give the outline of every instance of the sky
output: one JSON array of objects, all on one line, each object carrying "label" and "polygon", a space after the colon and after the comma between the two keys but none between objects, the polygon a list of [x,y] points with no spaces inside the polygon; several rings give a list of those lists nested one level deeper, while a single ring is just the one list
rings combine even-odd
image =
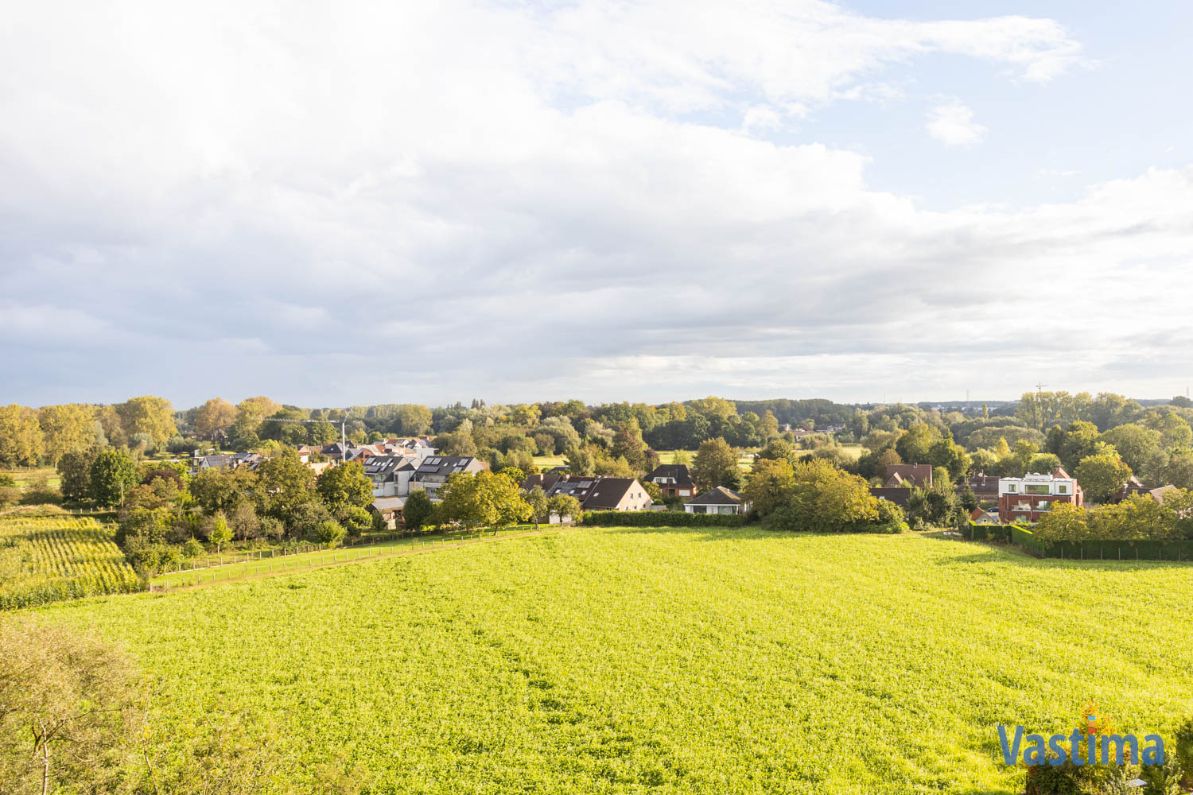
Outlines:
[{"label": "sky", "polygon": [[701,2],[284,3],[261,1],[71,3],[6,3],[0,18],[0,403],[115,402],[137,394],[163,394],[181,407],[263,393],[298,406],[565,399],[666,401],[714,394],[733,398],[820,397],[852,402],[1012,398],[1037,386],[1156,398],[1185,392],[1193,378],[1193,53],[1187,45],[1193,6],[1183,2]]}]

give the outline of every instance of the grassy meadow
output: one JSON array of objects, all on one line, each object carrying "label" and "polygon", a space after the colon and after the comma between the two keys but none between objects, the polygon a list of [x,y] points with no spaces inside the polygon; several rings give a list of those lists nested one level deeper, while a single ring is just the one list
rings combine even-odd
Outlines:
[{"label": "grassy meadow", "polygon": [[801,536],[748,530],[598,529],[583,528],[180,591],[94,599],[1,617],[90,628],[128,648],[152,678],[154,695],[149,733],[163,782],[212,746],[238,748],[258,776],[254,791],[495,792],[655,792],[1010,793],[1022,790],[1022,772],[1001,766],[994,727],[1000,722],[1049,731],[1073,725],[1083,704],[1093,698],[1125,728],[1170,731],[1193,710],[1193,569],[1175,564],[1040,561],[990,547],[914,536]]},{"label": "grassy meadow", "polygon": [[113,540],[113,527],[90,517],[71,516],[67,514],[35,515],[18,513],[0,518],[0,609],[12,609],[76,597],[141,590],[141,582]]}]

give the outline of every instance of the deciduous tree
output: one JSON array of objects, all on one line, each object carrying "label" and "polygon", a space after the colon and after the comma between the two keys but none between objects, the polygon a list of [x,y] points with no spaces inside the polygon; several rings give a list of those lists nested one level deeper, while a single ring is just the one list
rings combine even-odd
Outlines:
[{"label": "deciduous tree", "polygon": [[701,443],[697,451],[692,468],[693,480],[702,491],[720,486],[736,489],[740,482],[740,473],[737,454],[723,438],[718,437]]},{"label": "deciduous tree", "polygon": [[39,423],[44,437],[44,451],[43,458],[48,464],[56,465],[66,453],[79,452],[98,445],[98,439],[95,407],[83,404],[66,404],[42,407],[38,412]]},{"label": "deciduous tree", "polygon": [[0,466],[33,466],[39,463],[44,450],[44,436],[35,410],[21,405],[11,404],[0,408]]}]

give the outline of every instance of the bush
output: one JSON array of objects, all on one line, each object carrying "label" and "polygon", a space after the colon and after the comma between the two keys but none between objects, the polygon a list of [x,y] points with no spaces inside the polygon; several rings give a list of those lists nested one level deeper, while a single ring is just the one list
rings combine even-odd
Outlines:
[{"label": "bush", "polygon": [[204,548],[201,542],[194,538],[190,538],[181,547],[181,553],[184,558],[194,558],[204,554]]},{"label": "bush", "polygon": [[349,506],[342,510],[339,517],[348,534],[352,536],[359,536],[373,528],[373,520],[368,510],[355,506]]},{"label": "bush", "polygon": [[1183,782],[1186,787],[1193,787],[1193,718],[1189,718],[1179,727],[1175,735],[1176,746],[1174,755],[1183,772]]},{"label": "bush", "polygon": [[319,523],[309,538],[314,542],[326,545],[328,548],[339,546],[342,542],[346,535],[346,530],[342,525],[333,520],[326,520]]},{"label": "bush", "polygon": [[700,514],[668,511],[631,512],[613,511],[591,511],[585,513],[580,523],[587,526],[671,527],[741,527],[744,523],[744,517],[740,515]]},{"label": "bush", "polygon": [[408,496],[403,509],[403,525],[409,530],[418,530],[431,518],[434,508],[433,504],[426,492],[422,490],[413,490]]}]

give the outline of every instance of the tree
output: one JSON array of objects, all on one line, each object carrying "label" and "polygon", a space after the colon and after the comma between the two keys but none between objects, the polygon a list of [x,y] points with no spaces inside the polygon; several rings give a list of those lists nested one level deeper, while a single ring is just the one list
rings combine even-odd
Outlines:
[{"label": "tree", "polygon": [[756,459],[742,491],[742,496],[751,503],[755,512],[762,517],[767,516],[786,503],[792,495],[795,484],[795,470],[791,462],[785,458]]},{"label": "tree", "polygon": [[1128,423],[1113,428],[1102,434],[1101,440],[1113,447],[1134,472],[1155,471],[1162,467],[1165,458],[1161,442],[1162,437],[1160,431],[1134,423]]},{"label": "tree", "polygon": [[1172,452],[1163,470],[1163,474],[1167,482],[1184,489],[1193,489],[1193,450],[1185,449]]},{"label": "tree", "polygon": [[43,458],[48,464],[56,465],[66,453],[83,451],[98,444],[95,407],[82,404],[65,404],[41,407],[38,412],[38,418],[44,439],[44,449]]},{"label": "tree", "polygon": [[524,495],[524,499],[531,508],[531,521],[537,525],[549,521],[549,512],[548,499],[544,491],[541,487],[536,485],[532,488]]},{"label": "tree", "polygon": [[931,458],[932,450],[943,438],[939,430],[924,423],[917,423],[908,428],[896,443],[895,448],[903,460],[909,463],[932,463]]},{"label": "tree", "polygon": [[403,507],[403,525],[409,530],[420,530],[432,516],[434,510],[434,506],[428,494],[422,489],[411,491]]},{"label": "tree", "polygon": [[39,463],[44,449],[44,436],[38,418],[38,413],[33,409],[15,404],[0,407],[0,465],[9,467],[22,466],[33,466]]},{"label": "tree", "polygon": [[692,469],[693,480],[701,490],[706,490],[719,486],[737,488],[740,481],[740,474],[737,454],[722,437],[718,437],[701,443],[697,451]]},{"label": "tree", "polygon": [[373,482],[365,473],[363,466],[359,461],[352,461],[325,469],[318,477],[316,486],[319,496],[331,511],[338,514],[349,507],[367,508],[373,501]]},{"label": "tree", "polygon": [[98,448],[91,448],[83,450],[65,453],[58,462],[57,467],[60,478],[60,490],[65,501],[78,503],[91,499],[92,495],[91,478],[91,468],[99,452]]},{"label": "tree", "polygon": [[229,402],[218,397],[208,400],[194,411],[193,424],[195,434],[201,438],[214,440],[224,435],[233,425],[237,418],[237,408]]},{"label": "tree", "polygon": [[125,436],[131,440],[139,435],[147,440],[150,447],[155,449],[164,446],[167,441],[177,434],[173,408],[168,400],[155,396],[137,396],[115,407]]},{"label": "tree", "polygon": [[215,514],[213,518],[211,526],[208,535],[208,542],[215,546],[217,554],[221,551],[222,546],[232,540],[232,530],[223,512]]},{"label": "tree", "polygon": [[790,441],[780,438],[773,438],[768,441],[765,446],[756,453],[754,461],[763,460],[786,460],[793,467],[799,462],[801,455]]},{"label": "tree", "polygon": [[1079,463],[1074,474],[1085,493],[1092,501],[1100,502],[1112,499],[1120,493],[1133,473],[1131,469],[1114,451],[1084,457]]},{"label": "tree", "polygon": [[234,506],[243,501],[257,487],[257,474],[248,468],[241,467],[229,469],[207,469],[201,471],[190,480],[189,490],[196,503],[210,516],[220,511],[232,516]]},{"label": "tree", "polygon": [[1057,453],[1066,469],[1071,471],[1085,458],[1099,452],[1100,434],[1096,425],[1086,421],[1076,421],[1071,423],[1057,439],[1055,443],[1055,448],[1048,451]]},{"label": "tree", "polygon": [[373,525],[373,520],[368,510],[358,506],[350,505],[340,511],[339,518],[349,535],[356,537],[371,529]]},{"label": "tree", "polygon": [[931,464],[935,467],[942,467],[947,470],[950,478],[955,479],[961,478],[968,470],[970,466],[970,458],[963,448],[951,439],[942,438],[931,446],[926,457],[921,461]]},{"label": "tree", "polygon": [[643,439],[641,428],[637,418],[631,417],[614,434],[611,450],[613,458],[624,458],[630,467],[636,472],[642,472],[645,465],[647,447]]},{"label": "tree", "polygon": [[1052,505],[1050,510],[1042,515],[1033,530],[1037,541],[1079,541],[1089,538],[1088,514],[1085,509],[1071,503],[1057,502]]},{"label": "tree", "polygon": [[776,529],[816,532],[844,532],[858,530],[877,529],[880,516],[877,499],[873,497],[865,480],[858,476],[847,473],[825,460],[811,460],[799,464],[794,470],[794,481],[791,497],[767,518],[767,526]]},{"label": "tree", "polygon": [[144,717],[143,694],[136,669],[127,656],[97,638],[50,625],[27,622],[10,622],[0,626],[0,739],[0,777],[6,793],[101,792],[117,791],[123,768],[133,760]]},{"label": "tree", "polygon": [[526,478],[526,471],[519,467],[510,465],[502,467],[497,473],[510,479],[516,484],[520,485]]},{"label": "tree", "polygon": [[527,521],[531,515],[531,507],[522,496],[517,486],[508,478],[486,471],[481,471],[474,475],[462,474],[451,475],[445,487],[442,502],[438,509],[444,522],[454,522],[470,528],[485,526],[501,526]]},{"label": "tree", "polygon": [[257,470],[258,485],[256,493],[260,502],[261,512],[280,520],[292,529],[300,508],[312,502],[314,495],[314,476],[310,468],[303,464],[295,450],[287,448],[261,463]]},{"label": "tree", "polygon": [[557,515],[562,522],[569,519],[574,523],[582,522],[583,514],[581,503],[575,497],[565,494],[558,494],[548,498],[548,515]]},{"label": "tree", "polygon": [[640,481],[643,488],[651,499],[652,503],[658,504],[664,502],[664,496],[661,487],[655,482],[647,480]]},{"label": "tree", "polygon": [[126,451],[113,448],[107,448],[98,452],[91,465],[90,476],[91,497],[98,505],[108,507],[117,506],[123,503],[126,495],[138,482],[138,474],[136,464]]}]

